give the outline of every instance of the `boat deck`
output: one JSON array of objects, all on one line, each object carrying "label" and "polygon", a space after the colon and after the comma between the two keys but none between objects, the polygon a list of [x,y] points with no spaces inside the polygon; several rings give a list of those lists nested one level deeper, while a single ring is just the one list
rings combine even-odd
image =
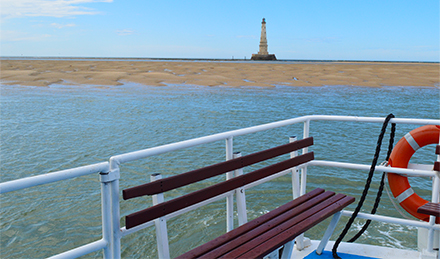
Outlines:
[{"label": "boat deck", "polygon": [[[346,259],[360,259],[381,258],[388,259],[421,258],[421,253],[417,251],[411,250],[407,250],[385,247],[362,244],[355,243],[351,243],[341,242],[338,248],[338,254],[341,258]],[[293,249],[292,258],[317,259],[333,259],[332,252],[331,252],[334,242],[335,241],[330,241],[325,248],[323,253],[321,255],[317,255],[315,251],[319,243],[319,241],[312,240],[310,246],[300,251],[296,249]]]}]

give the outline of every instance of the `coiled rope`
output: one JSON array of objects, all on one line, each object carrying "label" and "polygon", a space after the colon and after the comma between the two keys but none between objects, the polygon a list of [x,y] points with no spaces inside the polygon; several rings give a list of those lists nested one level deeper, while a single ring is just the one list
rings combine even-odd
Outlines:
[{"label": "coiled rope", "polygon": [[[385,119],[377,142],[376,149],[372,163],[370,169],[366,183],[361,197],[355,210],[337,240],[336,240],[332,249],[332,254],[334,258],[340,259],[337,253],[337,249],[343,238],[344,238],[351,226],[361,209],[368,193],[373,175],[376,167],[380,152],[383,139],[388,125],[390,120],[395,117],[393,114],[389,114]],[[371,214],[375,214],[377,210],[384,187],[385,174],[383,172],[380,185]],[[395,132],[396,124],[392,123],[388,149],[386,161],[388,161],[393,148]],[[370,224],[372,220],[367,220],[367,221],[359,232],[352,238],[347,242],[353,242],[359,238],[366,230]]]}]

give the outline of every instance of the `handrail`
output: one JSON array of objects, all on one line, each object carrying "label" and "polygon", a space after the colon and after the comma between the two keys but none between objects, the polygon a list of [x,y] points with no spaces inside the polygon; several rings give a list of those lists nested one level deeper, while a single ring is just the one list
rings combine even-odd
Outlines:
[{"label": "handrail", "polygon": [[32,187],[36,186],[50,183],[74,178],[95,173],[103,172],[107,172],[109,169],[109,162],[102,162],[100,163],[79,167],[58,171],[45,174],[28,177],[10,181],[6,182],[0,183],[0,194],[14,191]]},{"label": "handrail", "polygon": [[[164,145],[122,154],[110,157],[109,162],[104,162],[91,165],[53,172],[45,174],[0,183],[0,194],[44,184],[73,178],[84,175],[102,172],[108,172],[112,164],[117,165],[128,162],[177,150],[226,139],[232,137],[244,135],[308,121],[347,121],[360,122],[381,123],[386,119],[379,117],[336,116],[330,115],[310,115],[284,120],[225,132]],[[391,123],[429,125],[440,125],[440,120],[430,119],[416,119],[394,118],[390,120]]]},{"label": "handrail", "polygon": [[[117,164],[117,165],[132,161],[181,149],[209,143],[229,138],[263,131],[308,121],[349,121],[358,122],[383,123],[386,118],[376,117],[339,116],[325,115],[309,115],[300,117],[249,127],[241,129],[224,132],[174,143],[151,148],[136,151],[114,156],[110,158],[110,164]],[[440,120],[428,119],[414,119],[394,118],[390,120],[391,123],[406,124],[431,125],[440,125]]]},{"label": "handrail", "polygon": [[[48,173],[0,183],[0,194],[64,180],[75,178],[81,176],[99,173],[102,186],[103,239],[87,244],[54,256],[62,257],[66,255],[74,257],[86,254],[104,248],[104,257],[114,257],[118,258],[117,254],[120,250],[119,238],[151,225],[151,223],[147,223],[138,227],[128,230],[119,226],[119,203],[118,199],[119,191],[119,165],[124,163],[186,148],[223,140],[230,140],[234,137],[286,126],[299,123],[304,123],[304,137],[309,137],[309,126],[311,121],[329,121],[383,123],[386,118],[375,117],[340,116],[323,115],[310,115],[229,131],[215,134],[164,145],[113,156],[109,158],[108,162],[104,162],[63,170]],[[440,229],[440,225],[435,225],[434,221],[426,222],[419,222],[383,216],[360,213],[360,217],[368,218],[385,222],[398,222],[405,225],[414,225],[430,229],[431,237],[434,229]],[[434,177],[438,185],[440,176],[438,172],[430,170],[397,168],[377,166],[375,171],[388,172],[417,176]],[[314,160],[298,168],[306,169],[308,165],[338,167],[362,170],[368,170],[370,166],[366,165],[320,160]],[[389,122],[400,124],[431,125],[440,125],[440,120],[432,119],[393,118]],[[171,217],[183,213],[183,210],[167,215]],[[109,231],[113,232],[114,236],[106,236]],[[438,190],[438,186],[433,186],[433,192]],[[305,172],[301,181],[305,181]],[[344,216],[351,213],[344,211]],[[300,188],[306,188],[304,183]],[[439,198],[433,195],[433,200]],[[211,200],[220,198],[216,197]]]},{"label": "handrail", "polygon": [[[392,167],[382,166],[376,166],[374,171],[400,174],[404,174],[410,176],[429,177],[433,177],[438,174],[436,171],[430,170],[411,169],[403,168]],[[308,163],[307,166],[318,166],[335,167],[351,169],[363,170],[368,171],[372,165],[366,165],[351,163],[339,162],[320,160],[313,160]]]}]

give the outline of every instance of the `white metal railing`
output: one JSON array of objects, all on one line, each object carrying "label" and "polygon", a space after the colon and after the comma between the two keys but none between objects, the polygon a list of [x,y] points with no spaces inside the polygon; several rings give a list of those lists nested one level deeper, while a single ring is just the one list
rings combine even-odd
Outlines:
[{"label": "white metal railing", "polygon": [[[309,130],[311,121],[332,121],[378,123],[383,123],[386,118],[374,117],[311,115],[240,129],[216,134],[174,143],[123,154],[111,157],[109,161],[71,169],[0,183],[0,194],[73,178],[86,175],[99,173],[101,186],[102,224],[102,239],[65,252],[51,258],[74,258],[103,249],[104,258],[121,258],[120,242],[122,237],[130,234],[155,224],[154,220],[128,230],[120,227],[119,186],[120,175],[119,168],[121,164],[169,152],[222,140],[226,140],[226,159],[233,159],[233,138],[239,136],[300,123],[304,123],[303,138],[309,137]],[[293,197],[306,193],[307,166],[325,166],[347,168],[361,170],[368,170],[370,166],[357,164],[315,160],[299,167],[301,171],[301,180],[295,168],[292,175],[293,191]],[[432,202],[439,202],[439,191],[440,181],[439,174],[431,170],[394,168],[381,166],[377,166],[375,171],[388,172],[417,176],[424,176],[433,177]],[[363,213],[359,213],[358,217],[385,222],[426,228],[430,230],[428,238],[432,239],[434,230],[440,229],[440,225],[435,225],[435,217],[431,216],[429,222],[423,222]],[[227,231],[233,229],[233,213],[232,198],[235,190],[222,195],[165,216],[164,220],[171,218],[204,205],[227,197]],[[416,119],[394,118],[389,122],[399,124],[432,125],[440,125],[440,120],[428,119]],[[259,181],[243,188],[244,190],[251,187],[288,173],[289,170]],[[342,215],[351,215],[352,212],[344,211]],[[233,172],[227,174],[228,178],[234,177]],[[241,215],[241,222],[245,221],[245,216]],[[432,250],[432,241],[427,248]],[[309,148],[304,148],[303,153],[307,152]]]}]

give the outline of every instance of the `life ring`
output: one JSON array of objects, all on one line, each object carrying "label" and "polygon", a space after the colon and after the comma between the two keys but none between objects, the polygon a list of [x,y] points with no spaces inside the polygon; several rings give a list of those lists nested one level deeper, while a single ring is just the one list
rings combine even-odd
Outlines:
[{"label": "life ring", "polygon": [[[389,160],[389,164],[391,167],[406,168],[408,167],[409,160],[418,149],[427,145],[439,143],[440,131],[440,126],[436,125],[426,125],[413,130],[408,133],[401,139],[399,141],[393,149]],[[429,221],[429,215],[417,213],[417,208],[429,202],[422,198],[414,192],[409,183],[407,177],[393,173],[388,173],[388,181],[393,195],[407,212],[417,218],[425,221]]]}]

